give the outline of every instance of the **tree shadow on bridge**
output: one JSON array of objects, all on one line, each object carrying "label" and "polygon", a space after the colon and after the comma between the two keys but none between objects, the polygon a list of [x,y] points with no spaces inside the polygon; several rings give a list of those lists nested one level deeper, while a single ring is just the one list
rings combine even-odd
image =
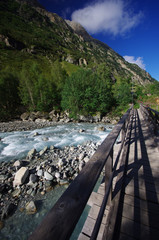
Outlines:
[{"label": "tree shadow on bridge", "polygon": [[[127,160],[126,173],[124,177],[118,181],[115,187],[113,194],[113,198],[115,197],[120,189],[122,183],[122,191],[118,211],[113,238],[115,240],[119,239],[119,231],[125,234],[120,235],[120,239],[127,239],[131,238],[140,239],[149,239],[154,240],[159,238],[159,226],[158,228],[159,217],[158,198],[155,184],[155,180],[152,171],[149,157],[147,151],[147,147],[145,142],[150,136],[148,132],[143,132],[146,128],[141,128],[145,123],[142,119],[141,121],[137,112],[134,119],[134,125],[132,131],[133,133],[131,137],[130,144],[134,144],[133,162],[129,163],[129,157]],[[116,173],[117,175],[120,171],[124,171],[124,166],[121,166]],[[148,147],[155,148],[151,141]],[[146,139],[143,138],[146,136]]]}]

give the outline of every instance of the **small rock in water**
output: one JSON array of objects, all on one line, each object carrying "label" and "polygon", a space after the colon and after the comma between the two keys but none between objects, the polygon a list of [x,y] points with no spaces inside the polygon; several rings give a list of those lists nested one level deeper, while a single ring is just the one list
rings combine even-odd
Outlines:
[{"label": "small rock in water", "polygon": [[52,181],[46,181],[45,184],[45,191],[47,192],[52,190],[53,189],[52,185]]},{"label": "small rock in water", "polygon": [[40,135],[38,132],[35,132],[33,135],[33,137]]},{"label": "small rock in water", "polygon": [[65,185],[69,184],[67,180],[60,180],[59,183],[61,185]]},{"label": "small rock in water", "polygon": [[45,195],[45,191],[41,191],[41,195]]},{"label": "small rock in water", "polygon": [[79,133],[85,132],[85,130],[83,129],[81,129],[80,128]]},{"label": "small rock in water", "polygon": [[48,137],[45,137],[41,140],[46,141],[50,140],[49,139]]},{"label": "small rock in water", "polygon": [[102,131],[106,131],[106,128],[102,126],[97,128],[99,129],[97,130]]},{"label": "small rock in water", "polygon": [[26,211],[26,212],[28,215],[33,214],[35,214],[37,211],[37,209],[35,205],[34,201],[31,201],[27,203],[25,207]]}]

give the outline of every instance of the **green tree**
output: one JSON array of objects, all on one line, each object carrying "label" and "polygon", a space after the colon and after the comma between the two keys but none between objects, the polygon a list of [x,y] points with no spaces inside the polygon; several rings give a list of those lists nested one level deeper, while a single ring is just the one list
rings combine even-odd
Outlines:
[{"label": "green tree", "polygon": [[60,62],[56,62],[50,66],[52,66],[50,73],[47,73],[47,76],[43,73],[41,69],[42,69],[41,65],[36,63],[36,62],[31,61],[27,61],[27,62],[23,64],[22,70],[20,76],[20,94],[23,104],[28,107],[29,110],[33,110],[48,111],[52,109],[53,107],[57,107],[60,108],[61,96],[62,87],[64,83],[66,74],[62,69]]},{"label": "green tree", "polygon": [[101,68],[99,72],[92,72],[91,70],[87,70],[81,69],[67,78],[62,93],[62,108],[65,109],[69,110],[74,117],[78,114],[85,114],[83,115],[93,114],[100,111],[103,114],[107,112],[111,107],[113,103],[112,85],[111,78],[109,78],[105,79],[105,77],[102,73],[102,69]]},{"label": "green tree", "polygon": [[22,67],[22,70],[20,74],[20,94],[22,101],[23,104],[27,106],[30,110],[35,110],[36,108],[36,101],[35,97],[36,83],[38,79],[40,74],[41,74],[40,70],[37,65],[36,63],[28,61],[29,62],[24,63]]},{"label": "green tree", "polygon": [[113,83],[111,73],[109,68],[103,63],[104,64],[100,64],[97,69],[97,75],[98,83],[97,81],[98,89],[98,111],[102,113],[103,114],[107,113],[112,107],[115,103],[115,100],[113,94]]},{"label": "green tree", "polygon": [[114,89],[114,96],[116,101],[118,105],[125,106],[129,104],[130,103],[132,103],[132,91],[131,93],[132,88],[131,84],[130,79],[121,79],[115,84]]},{"label": "green tree", "polygon": [[0,76],[0,120],[3,120],[9,118],[13,115],[15,115],[18,108],[20,104],[20,99],[18,93],[18,86],[19,84],[17,76],[10,71],[10,69],[6,69],[6,70],[1,71]]},{"label": "green tree", "polygon": [[85,70],[81,69],[69,77],[68,77],[65,83],[62,93],[62,100],[61,104],[63,109],[67,109],[74,117],[79,113],[83,114],[87,114],[91,111],[94,110],[96,98],[95,93],[95,88],[96,88],[92,74],[93,73],[89,70]]}]

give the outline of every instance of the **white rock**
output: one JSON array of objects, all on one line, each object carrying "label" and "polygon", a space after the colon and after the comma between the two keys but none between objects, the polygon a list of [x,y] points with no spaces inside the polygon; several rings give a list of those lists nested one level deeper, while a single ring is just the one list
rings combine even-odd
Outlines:
[{"label": "white rock", "polygon": [[50,150],[54,150],[55,147],[52,145],[50,146]]},{"label": "white rock", "polygon": [[80,128],[79,133],[85,132],[85,130],[83,129],[81,129]]},{"label": "white rock", "polygon": [[88,157],[86,157],[83,159],[86,164],[88,162],[90,158]]},{"label": "white rock", "polygon": [[53,176],[49,173],[45,171],[44,174],[44,178],[49,181],[53,180]]},{"label": "white rock", "polygon": [[61,173],[57,172],[56,171],[55,176],[58,180],[60,178],[60,174]]},{"label": "white rock", "polygon": [[37,176],[41,177],[42,175],[43,177],[43,170],[41,169],[40,168],[37,172]]},{"label": "white rock", "polygon": [[64,159],[59,159],[58,163],[56,164],[60,167],[61,167],[66,164],[66,160]]},{"label": "white rock", "polygon": [[81,162],[79,165],[79,170],[80,172],[83,168],[85,164],[83,163],[85,162]]},{"label": "white rock", "polygon": [[33,137],[40,135],[38,132],[35,132],[33,135]]},{"label": "white rock", "polygon": [[21,166],[21,162],[18,160],[14,162],[13,166],[16,167],[20,167]]},{"label": "white rock", "polygon": [[79,154],[79,157],[78,158],[80,161],[83,160],[84,156],[84,153]]},{"label": "white rock", "polygon": [[29,174],[29,169],[26,167],[21,167],[16,173],[14,179],[13,184],[14,188],[16,186],[22,185],[25,181]]},{"label": "white rock", "polygon": [[33,157],[36,153],[36,149],[32,148],[34,149],[32,149],[28,152],[27,156],[29,159]]},{"label": "white rock", "polygon": [[47,145],[45,148],[44,146],[44,149],[39,152],[39,155],[42,156],[48,149]]}]

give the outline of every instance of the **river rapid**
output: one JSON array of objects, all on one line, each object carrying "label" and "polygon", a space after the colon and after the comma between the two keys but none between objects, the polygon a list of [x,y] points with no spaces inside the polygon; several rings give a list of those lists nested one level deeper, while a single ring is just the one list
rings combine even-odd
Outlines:
[{"label": "river rapid", "polygon": [[[113,125],[96,124],[86,123],[68,123],[66,124],[58,124],[54,126],[45,128],[32,130],[28,131],[2,132],[0,134],[0,161],[9,161],[13,159],[20,159],[26,156],[29,151],[34,148],[38,151],[42,150],[46,146],[50,147],[52,145],[59,148],[62,148],[66,146],[75,146],[79,145],[84,144],[89,141],[96,142],[102,142],[111,130]],[[104,126],[106,129],[106,131],[100,131],[98,126]]]}]

